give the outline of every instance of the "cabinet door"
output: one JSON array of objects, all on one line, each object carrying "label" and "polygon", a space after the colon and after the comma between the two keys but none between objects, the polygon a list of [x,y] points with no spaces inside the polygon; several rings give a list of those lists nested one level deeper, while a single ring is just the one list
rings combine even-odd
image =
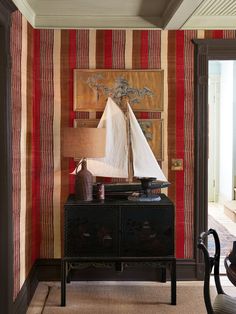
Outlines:
[{"label": "cabinet door", "polygon": [[173,206],[141,205],[136,204],[122,207],[122,240],[121,251],[123,256],[167,256],[174,255],[174,219]]},{"label": "cabinet door", "polygon": [[117,255],[118,243],[117,235],[118,225],[118,207],[114,207],[100,205],[96,206],[82,205],[76,206],[65,206],[65,256],[71,257],[82,256],[113,256]]}]

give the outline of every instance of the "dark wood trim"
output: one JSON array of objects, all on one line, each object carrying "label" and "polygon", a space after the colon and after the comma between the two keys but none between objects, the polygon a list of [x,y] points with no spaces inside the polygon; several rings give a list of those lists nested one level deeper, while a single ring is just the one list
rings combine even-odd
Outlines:
[{"label": "dark wood trim", "polygon": [[34,294],[38,284],[37,266],[37,262],[36,261],[32,268],[20,291],[14,303],[13,308],[13,313],[21,314],[25,314],[27,311],[28,306]]},{"label": "dark wood trim", "polygon": [[177,268],[177,280],[182,281],[192,281],[197,279],[196,276],[196,263],[194,259],[177,259],[176,270]]},{"label": "dark wood trim", "polygon": [[60,281],[61,267],[61,259],[38,259],[37,262],[37,268],[38,280],[41,281]]},{"label": "dark wood trim", "polygon": [[208,60],[236,60],[236,40],[230,39],[214,39],[208,40],[198,39],[192,41],[195,45],[195,100],[194,118],[195,124],[194,130],[195,138],[194,136],[195,144],[195,171],[194,175],[195,179],[194,196],[195,220],[195,244],[196,270],[197,278],[202,279],[204,274],[204,266],[203,256],[197,248],[197,239],[201,232],[208,230]]},{"label": "dark wood trim", "polygon": [[[14,3],[10,0],[0,0],[0,25],[4,27],[4,28],[8,28],[10,25],[10,18],[11,12],[16,11],[14,10],[18,10],[17,9]],[[7,42],[6,44],[8,44]]]},{"label": "dark wood trim", "polygon": [[1,162],[0,167],[0,279],[0,309],[4,309],[4,313],[8,314],[12,314],[13,302],[13,261],[12,212],[12,160],[11,137],[11,99],[10,94],[11,78],[10,74],[11,68],[10,43],[11,12],[16,9],[12,2],[7,0],[0,0],[0,40],[1,44],[0,55],[0,140],[0,158]]}]

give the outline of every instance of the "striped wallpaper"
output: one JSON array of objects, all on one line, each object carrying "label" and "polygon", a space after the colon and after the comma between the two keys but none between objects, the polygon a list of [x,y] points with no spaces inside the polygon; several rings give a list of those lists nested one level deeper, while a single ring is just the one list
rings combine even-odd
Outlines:
[{"label": "striped wallpaper", "polygon": [[[12,64],[12,107],[13,193],[14,247],[14,297],[16,297],[26,278],[36,258],[59,258],[63,249],[62,233],[63,217],[63,205],[69,193],[73,191],[73,179],[68,172],[74,168],[74,163],[61,157],[61,132],[64,127],[72,126],[74,118],[90,118],[92,114],[87,112],[75,113],[73,109],[73,68],[95,69],[164,69],[164,111],[157,115],[164,119],[164,160],[161,166],[171,183],[167,193],[176,206],[176,257],[181,258],[193,258],[193,201],[194,185],[193,178],[194,156],[193,92],[194,50],[191,38],[235,38],[235,31],[172,31],[148,30],[33,30],[19,12],[15,12],[12,16],[11,42]],[[176,172],[170,170],[171,158],[183,158],[185,170]],[[98,118],[102,113],[97,113]]]}]

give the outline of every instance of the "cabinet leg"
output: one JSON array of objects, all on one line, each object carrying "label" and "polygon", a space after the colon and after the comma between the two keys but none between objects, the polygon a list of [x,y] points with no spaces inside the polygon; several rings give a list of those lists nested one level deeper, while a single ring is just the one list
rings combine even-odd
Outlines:
[{"label": "cabinet leg", "polygon": [[172,305],[176,305],[176,260],[174,260],[173,262],[172,260],[171,267],[171,303]]},{"label": "cabinet leg", "polygon": [[166,267],[161,267],[161,282],[165,283],[166,281]]},{"label": "cabinet leg", "polygon": [[61,264],[61,306],[65,306],[66,304],[66,275],[67,263],[62,257]]}]

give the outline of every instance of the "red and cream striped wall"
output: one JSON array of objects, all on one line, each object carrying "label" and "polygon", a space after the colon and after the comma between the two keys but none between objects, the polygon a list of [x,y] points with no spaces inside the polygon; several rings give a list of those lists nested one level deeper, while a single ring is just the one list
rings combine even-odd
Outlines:
[{"label": "red and cream striped wall", "polygon": [[[164,159],[162,167],[172,185],[168,189],[168,194],[176,206],[176,257],[181,258],[193,258],[193,234],[194,218],[193,207],[194,185],[193,178],[194,156],[193,103],[194,49],[191,39],[196,38],[235,38],[235,31],[171,31],[149,30],[36,30],[31,27],[18,11],[12,15],[11,45],[12,61],[12,118],[13,180],[14,261],[14,296],[16,297],[26,278],[36,258],[59,258],[63,249],[62,233],[63,215],[63,204],[69,192],[73,191],[73,178],[69,176],[69,172],[73,167],[73,163],[61,157],[61,132],[64,127],[73,126],[73,118],[94,118],[95,113],[82,112],[77,114],[73,110],[73,68],[96,69],[164,69],[164,110],[160,115],[164,120]],[[176,172],[171,171],[170,163],[172,158],[183,158],[185,170]],[[144,112],[142,118],[149,117]]]}]

